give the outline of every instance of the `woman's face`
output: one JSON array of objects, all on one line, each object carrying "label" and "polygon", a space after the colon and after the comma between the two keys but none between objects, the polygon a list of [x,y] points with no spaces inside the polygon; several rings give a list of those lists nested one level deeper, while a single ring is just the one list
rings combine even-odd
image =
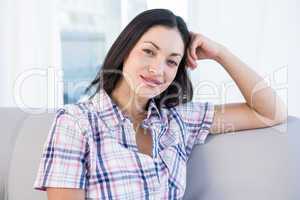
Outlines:
[{"label": "woman's face", "polygon": [[123,75],[131,90],[137,95],[141,97],[151,98],[157,96],[169,87],[176,75],[180,63],[184,53],[184,43],[178,30],[174,28],[170,28],[163,26],[154,26],[145,32],[133,48],[126,59],[124,60],[123,67]]}]

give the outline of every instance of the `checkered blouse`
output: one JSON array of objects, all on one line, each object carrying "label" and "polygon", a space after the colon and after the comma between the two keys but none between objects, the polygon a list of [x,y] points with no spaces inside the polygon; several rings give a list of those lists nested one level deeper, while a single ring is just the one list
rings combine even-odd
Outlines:
[{"label": "checkered blouse", "polygon": [[164,199],[179,199],[183,197],[186,185],[186,164],[194,144],[203,144],[208,134],[213,119],[214,107],[211,102],[189,102],[169,109],[157,107],[153,99],[150,100],[147,118],[143,121],[142,126],[151,130],[153,142],[152,157],[138,151],[132,121],[124,115],[107,93],[102,89],[90,100],[74,104],[67,104],[57,110],[54,120],[45,143],[34,188],[40,190],[44,190],[48,187],[69,188],[79,188],[85,190],[86,199],[132,199],[136,200],[151,199],[155,200]]}]

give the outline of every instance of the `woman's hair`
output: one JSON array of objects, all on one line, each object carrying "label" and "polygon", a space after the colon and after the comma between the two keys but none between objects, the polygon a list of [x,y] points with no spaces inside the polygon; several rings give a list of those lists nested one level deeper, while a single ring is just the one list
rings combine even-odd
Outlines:
[{"label": "woman's hair", "polygon": [[102,87],[107,93],[110,96],[122,75],[123,66],[123,62],[143,34],[150,28],[156,25],[160,25],[171,28],[177,28],[184,42],[184,54],[178,68],[178,70],[174,80],[167,89],[155,97],[154,98],[156,105],[160,106],[172,107],[182,103],[191,101],[193,96],[193,91],[192,84],[186,70],[186,51],[190,41],[190,35],[186,24],[182,18],[173,14],[169,9],[151,9],[143,12],[136,16],[124,29],[120,34],[109,50],[99,71],[94,79],[85,90],[85,93],[89,92],[92,88],[97,87],[94,93],[90,96],[90,100]]}]

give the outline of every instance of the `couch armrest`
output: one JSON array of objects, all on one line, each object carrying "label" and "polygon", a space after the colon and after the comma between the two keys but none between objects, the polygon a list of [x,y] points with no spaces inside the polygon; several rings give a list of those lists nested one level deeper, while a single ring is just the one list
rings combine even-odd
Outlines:
[{"label": "couch armrest", "polygon": [[[255,129],[217,135],[209,135],[206,144],[195,146],[187,167],[187,187],[184,199],[193,199],[210,200],[214,199],[229,200],[237,200],[241,199],[246,200],[275,200],[290,199],[289,195],[293,195],[295,199],[299,199],[299,192],[293,189],[289,189],[290,177],[297,177],[294,184],[299,185],[296,180],[299,180],[299,173],[296,169],[300,166],[300,159],[296,160],[296,155],[300,153],[300,138],[298,133],[300,129],[300,119],[289,116],[287,123],[267,128]],[[293,170],[290,170],[290,157],[295,162],[292,166]],[[288,140],[288,134],[295,138],[291,141]]]}]

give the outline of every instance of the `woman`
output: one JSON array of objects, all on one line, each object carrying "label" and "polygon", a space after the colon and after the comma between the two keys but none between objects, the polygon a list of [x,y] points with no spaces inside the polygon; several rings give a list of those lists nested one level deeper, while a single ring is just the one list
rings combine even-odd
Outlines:
[{"label": "woman", "polygon": [[[198,33],[189,32],[182,18],[165,9],[152,9],[144,12],[135,17],[121,33],[110,49],[98,74],[86,91],[96,87],[96,90],[89,100],[79,103],[66,105],[57,111],[52,127],[44,147],[44,151],[35,185],[36,189],[47,190],[48,198],[55,199],[179,199],[183,197],[186,184],[186,163],[195,144],[203,144],[209,133],[215,134],[233,131],[271,126],[285,121],[285,106],[272,89],[266,85],[264,80],[242,62],[226,48]],[[193,91],[190,79],[187,74],[187,67],[196,68],[198,59],[212,59],[222,65],[236,83],[247,102],[219,105],[214,105],[209,102],[191,102]],[[258,92],[252,93],[258,83],[262,89]]]}]

